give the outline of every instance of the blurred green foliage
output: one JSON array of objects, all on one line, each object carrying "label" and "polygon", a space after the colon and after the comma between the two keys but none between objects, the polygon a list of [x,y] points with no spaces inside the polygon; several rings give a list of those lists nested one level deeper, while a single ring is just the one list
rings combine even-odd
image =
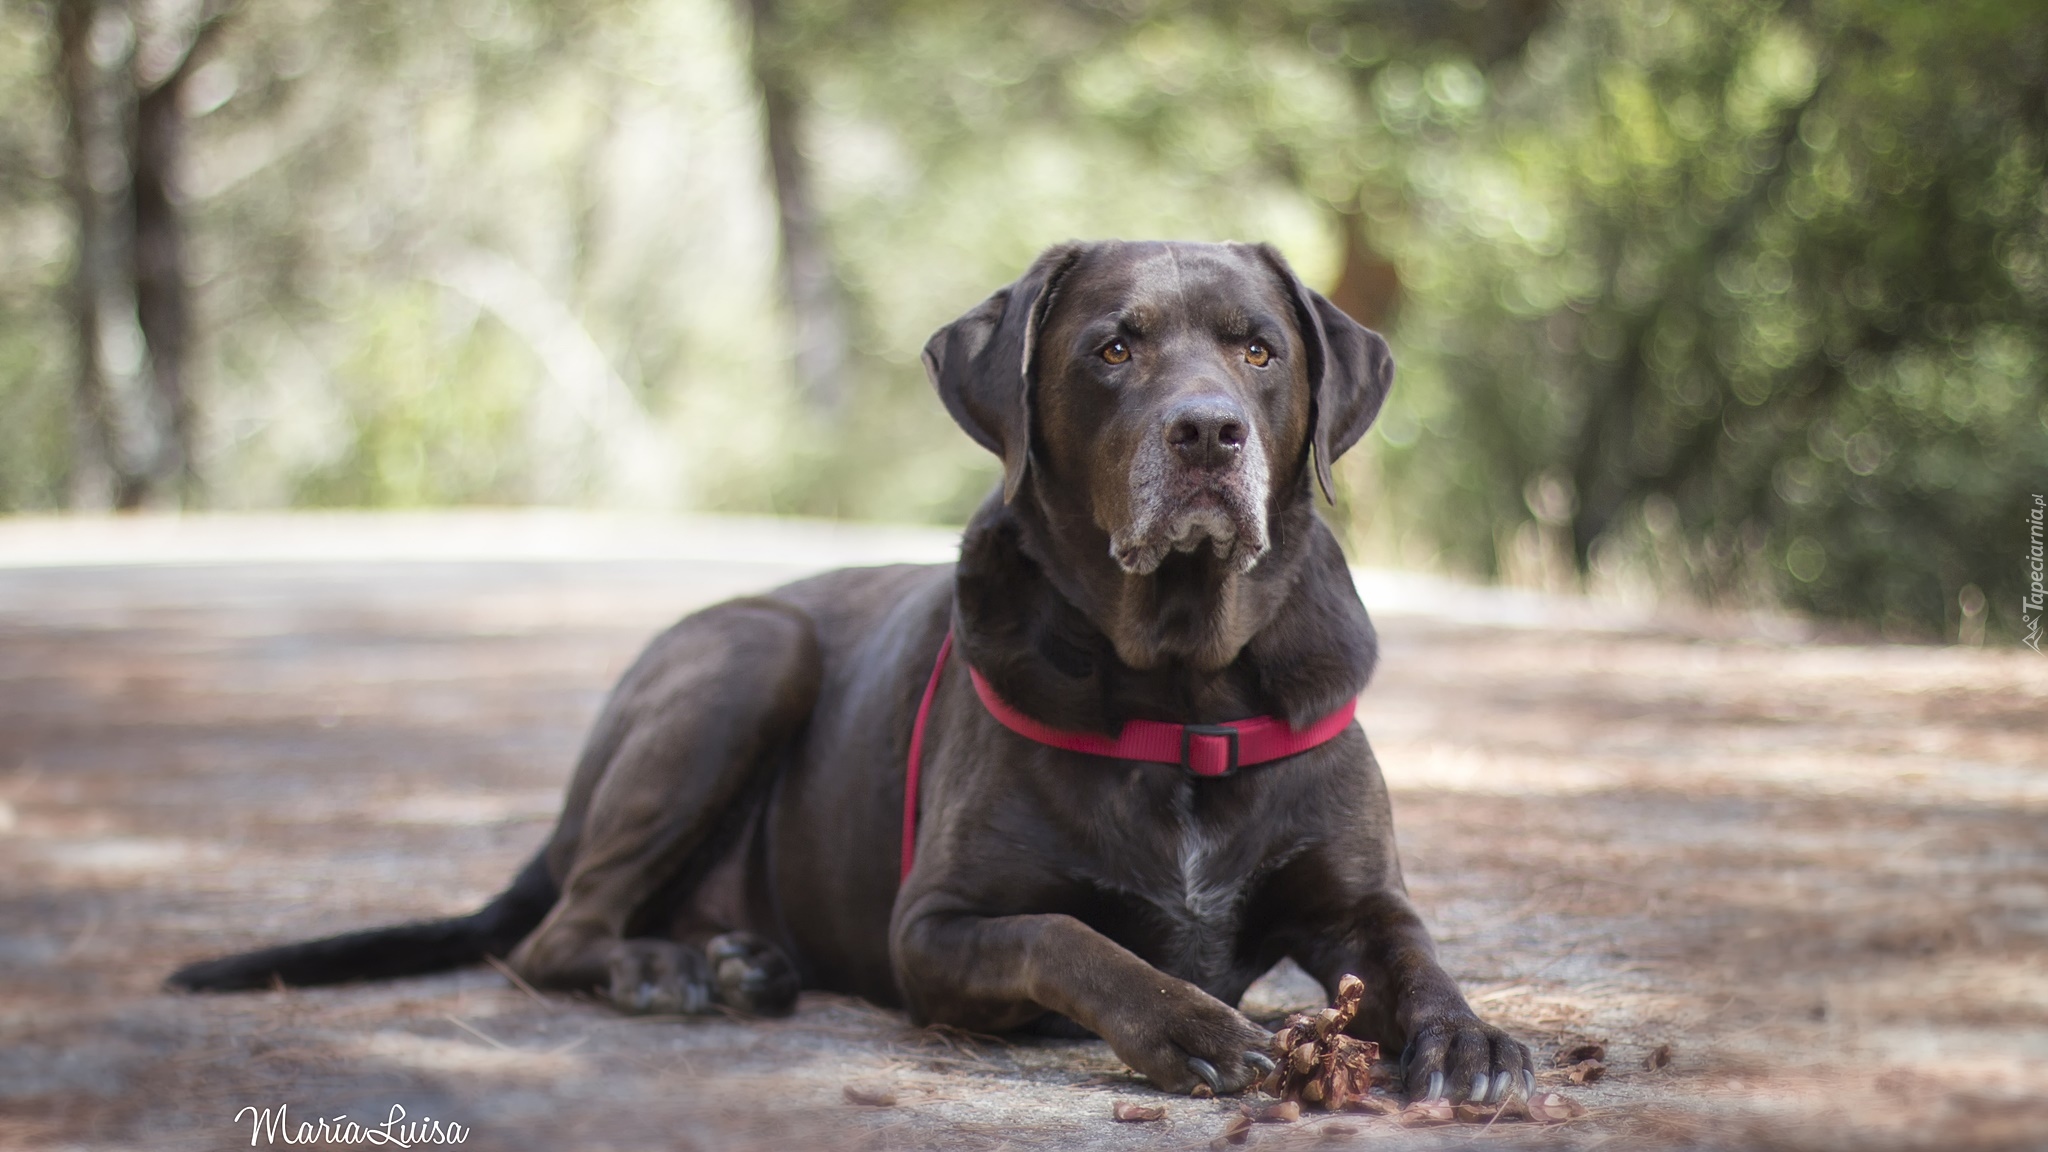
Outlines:
[{"label": "blurred green foliage", "polygon": [[451,503],[515,503],[531,464],[521,434],[522,415],[531,399],[507,382],[524,382],[521,347],[501,330],[459,334],[444,331],[434,289],[417,285],[412,291],[381,296],[367,305],[354,344],[335,368],[333,388],[349,431],[341,453],[296,476],[294,503],[333,506],[408,506]]},{"label": "blurred green foliage", "polygon": [[0,103],[10,111],[0,118],[0,509],[57,507],[63,505],[71,431],[64,323],[61,299],[67,239],[65,212],[58,186],[60,130],[46,57],[46,16],[0,7]]},{"label": "blurred green foliage", "polygon": [[[853,321],[848,403],[821,412],[793,388],[775,272],[776,226],[740,17],[722,0],[567,5],[547,0],[281,0],[243,7],[194,86],[187,194],[202,342],[200,472],[214,506],[584,501],[950,521],[964,517],[995,472],[929,398],[916,355],[928,333],[1012,277],[1042,245],[1081,235],[1270,238],[1326,290],[1377,260],[1399,275],[1385,318],[1402,372],[1381,426],[1339,470],[1357,559],[1731,603],[1784,602],[1913,636],[2016,635],[2026,498],[2048,486],[2048,15],[2040,2],[1927,5],[1890,0],[1284,0],[1244,7],[1192,0],[1037,3],[781,0],[769,55],[806,88],[806,150]],[[0,245],[0,508],[46,508],[64,502],[69,425],[62,290],[67,252],[44,6],[0,8]]]},{"label": "blurred green foliage", "polygon": [[1777,597],[1824,614],[1871,620],[1895,635],[1964,633],[1987,622],[2017,636],[2024,506],[2048,479],[2048,9],[2039,5],[1854,2],[1786,6],[1725,2],[1571,6],[1542,32],[1515,68],[1501,71],[1489,122],[1414,174],[1404,264],[1416,293],[1400,332],[1414,381],[1383,430],[1398,491],[1428,507],[1472,510],[1444,520],[1443,546],[1482,569],[1562,545],[1593,569],[1725,596]]}]

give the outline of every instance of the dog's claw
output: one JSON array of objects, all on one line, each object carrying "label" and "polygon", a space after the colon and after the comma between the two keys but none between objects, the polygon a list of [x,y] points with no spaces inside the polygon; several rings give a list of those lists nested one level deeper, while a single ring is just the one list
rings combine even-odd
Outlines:
[{"label": "dog's claw", "polygon": [[1487,1096],[1487,1103],[1498,1103],[1506,1100],[1510,1093],[1511,1074],[1505,1070],[1494,1074]]},{"label": "dog's claw", "polygon": [[1247,1050],[1243,1057],[1245,1063],[1258,1069],[1262,1077],[1273,1072],[1276,1066],[1272,1059],[1262,1052]]},{"label": "dog's claw", "polygon": [[1441,1071],[1431,1072],[1423,1097],[1424,1101],[1434,1101],[1443,1097],[1444,1075]]},{"label": "dog's claw", "polygon": [[1535,1078],[1532,1070],[1524,1069],[1521,1076],[1525,1099],[1533,1100],[1535,1095]]},{"label": "dog's claw", "polygon": [[1215,1067],[1209,1062],[1198,1057],[1190,1057],[1186,1062],[1186,1067],[1201,1080],[1214,1092],[1221,1092],[1221,1079]]},{"label": "dog's claw", "polygon": [[1489,1078],[1485,1073],[1476,1074],[1468,1096],[1469,1100],[1474,1103],[1481,1103],[1485,1102],[1489,1085]]}]

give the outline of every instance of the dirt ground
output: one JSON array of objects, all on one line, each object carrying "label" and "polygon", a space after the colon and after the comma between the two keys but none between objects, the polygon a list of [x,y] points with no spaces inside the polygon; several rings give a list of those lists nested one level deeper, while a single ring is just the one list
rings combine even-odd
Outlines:
[{"label": "dirt ground", "polygon": [[[1205,1148],[1238,1104],[1163,1097],[1134,1081],[1101,1043],[994,1040],[912,1029],[900,1015],[843,998],[807,995],[791,1020],[624,1019],[585,999],[529,996],[490,968],[374,986],[209,997],[163,994],[158,983],[176,963],[222,950],[474,908],[543,840],[578,742],[606,687],[652,631],[691,607],[831,564],[944,554],[943,535],[776,525],[480,515],[0,524],[0,1148],[209,1149],[249,1146],[252,1108],[289,1106],[291,1118],[453,1120],[480,1149]],[[1258,1126],[1250,1147],[2032,1148],[2048,1143],[2048,663],[2031,652],[1801,643],[1781,622],[1701,621],[1370,574],[1361,585],[1384,636],[1384,661],[1361,711],[1392,784],[1408,882],[1476,1006],[1548,1057],[1567,1042],[1607,1043],[1606,1077],[1569,1091],[1591,1113],[1562,1127],[1402,1129],[1379,1119]],[[1301,977],[1282,970],[1256,991],[1268,1011],[1302,997]],[[1112,1123],[1117,1100],[1165,1101],[1163,1122]],[[848,1087],[893,1093],[890,1108],[849,1104]]]}]

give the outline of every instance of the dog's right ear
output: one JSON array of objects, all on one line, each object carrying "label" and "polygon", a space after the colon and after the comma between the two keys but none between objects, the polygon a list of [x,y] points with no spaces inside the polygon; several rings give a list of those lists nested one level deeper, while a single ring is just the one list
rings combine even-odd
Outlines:
[{"label": "dog's right ear", "polygon": [[1002,459],[1004,467],[1003,500],[1010,503],[1021,485],[1030,459],[1033,364],[1038,332],[1052,304],[1060,282],[1084,250],[1081,244],[1066,244],[1046,250],[1021,277],[931,336],[921,356],[929,377],[949,413],[969,436]]},{"label": "dog's right ear", "polygon": [[1323,296],[1305,287],[1278,250],[1269,244],[1257,244],[1255,250],[1288,288],[1297,316],[1297,325],[1309,353],[1307,366],[1312,390],[1310,443],[1315,479],[1327,503],[1336,503],[1331,469],[1335,461],[1361,438],[1378,415],[1391,386],[1395,366],[1385,338],[1355,321]]}]

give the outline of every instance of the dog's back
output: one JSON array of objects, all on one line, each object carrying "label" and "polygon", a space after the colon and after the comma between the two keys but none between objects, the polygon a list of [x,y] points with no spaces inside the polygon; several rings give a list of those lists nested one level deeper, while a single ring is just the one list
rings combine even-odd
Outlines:
[{"label": "dog's back", "polygon": [[[810,633],[817,666],[815,699],[807,717],[764,750],[753,778],[718,811],[676,814],[714,826],[702,857],[679,868],[698,882],[666,888],[628,918],[658,924],[690,919],[693,910],[717,915],[727,926],[790,944],[801,957],[808,939],[841,961],[807,976],[806,984],[861,994],[884,1003],[897,999],[887,955],[887,922],[895,888],[894,840],[909,719],[950,612],[952,564],[841,569],[695,613],[652,641],[616,688],[586,742],[578,777],[615,751],[634,720],[617,704],[638,685],[661,678],[665,666],[692,656],[692,622],[741,604],[780,605]],[[187,990],[224,991],[390,979],[447,970],[509,955],[552,909],[582,836],[589,790],[571,785],[569,802],[549,841],[503,893],[469,916],[401,924],[266,948],[185,965],[170,976],[169,985]]]}]

